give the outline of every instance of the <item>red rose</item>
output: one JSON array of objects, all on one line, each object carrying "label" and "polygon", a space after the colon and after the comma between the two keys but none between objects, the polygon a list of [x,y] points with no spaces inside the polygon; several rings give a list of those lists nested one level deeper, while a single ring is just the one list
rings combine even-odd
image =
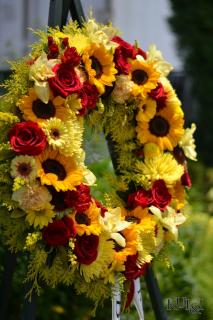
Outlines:
[{"label": "red rose", "polygon": [[160,83],[158,83],[158,86],[149,93],[149,95],[152,99],[156,100],[157,104],[157,111],[159,111],[163,108],[165,107],[166,99],[167,99],[167,95],[162,84]]},{"label": "red rose", "polygon": [[137,49],[132,45],[127,42],[118,36],[114,36],[112,39],[112,41],[118,43],[120,48],[122,49],[122,51],[123,55],[127,58],[131,58],[134,59],[136,57],[137,53]]},{"label": "red rose", "polygon": [[126,261],[125,262],[125,269],[124,274],[127,280],[133,280],[145,274],[146,270],[147,270],[148,264],[146,263],[139,267],[137,264],[138,253],[134,255],[130,255],[128,256]]},{"label": "red rose", "polygon": [[81,58],[79,54],[78,55],[76,48],[74,47],[70,47],[72,48],[67,48],[64,52],[64,53],[61,57],[61,59],[62,63],[66,64],[72,67],[77,67],[75,66],[79,65]]},{"label": "red rose", "polygon": [[92,263],[92,262],[96,260],[98,253],[99,237],[95,235],[92,234],[88,236],[84,234],[83,236],[77,236],[76,239],[74,251],[74,253],[77,257],[77,260],[79,263],[88,265]]},{"label": "red rose", "polygon": [[138,206],[147,207],[151,204],[153,200],[151,191],[149,190],[147,191],[143,189],[141,189],[133,193],[128,196],[128,206],[134,209],[135,208]]},{"label": "red rose", "polygon": [[130,58],[134,59],[136,57],[137,53],[137,52],[136,48],[121,38],[117,36],[116,36],[112,38],[112,41],[117,43],[120,45],[115,49],[114,59],[116,67],[116,69],[120,72],[118,73],[128,74],[130,71],[131,66],[127,59]]},{"label": "red rose", "polygon": [[176,146],[173,151],[174,156],[175,158],[178,162],[178,163],[182,165],[186,163],[186,157],[184,153],[183,149],[178,146]]},{"label": "red rose", "polygon": [[158,180],[156,181],[155,181],[152,188],[153,204],[155,206],[161,210],[161,211],[165,210],[165,209],[169,203],[170,203],[172,198],[168,190],[164,181],[165,180]]},{"label": "red rose", "polygon": [[82,213],[88,209],[89,209],[91,201],[90,188],[87,186],[83,184],[80,184],[80,185],[76,187],[76,191],[66,191],[64,200],[68,207],[74,208],[77,212]]},{"label": "red rose", "polygon": [[61,220],[55,220],[42,230],[42,235],[43,239],[47,245],[52,246],[59,246],[66,245],[71,237],[73,237],[76,235],[76,231],[73,220],[71,218],[65,217]]},{"label": "red rose", "polygon": [[59,51],[58,45],[54,43],[52,43],[49,47],[48,59],[54,59],[58,57]]},{"label": "red rose", "polygon": [[83,86],[79,94],[80,98],[81,98],[82,108],[80,111],[80,115],[84,115],[86,114],[88,109],[94,109],[96,106],[98,99],[99,96],[97,88],[93,85],[91,85],[88,81],[84,82]]},{"label": "red rose", "polygon": [[104,217],[105,216],[105,212],[107,212],[107,210],[102,204],[102,203],[95,199],[96,206],[101,209],[101,216]]},{"label": "red rose", "polygon": [[54,40],[52,36],[48,36],[48,47],[54,43]]},{"label": "red rose", "polygon": [[143,50],[132,45],[125,41],[121,38],[118,36],[116,36],[112,38],[112,41],[117,43],[120,45],[115,49],[114,59],[116,67],[116,69],[120,72],[118,73],[128,74],[130,71],[131,66],[129,62],[128,63],[128,58],[135,59],[137,55],[140,55],[144,57],[145,60],[146,58],[146,54]]},{"label": "red rose", "polygon": [[183,175],[182,174],[181,181],[182,185],[187,187],[190,188],[191,188],[192,185],[190,176],[187,170],[186,170]]},{"label": "red rose", "polygon": [[9,140],[13,150],[18,153],[28,155],[34,155],[32,156],[38,155],[45,149],[46,145],[46,137],[44,133],[40,127],[39,128],[38,124],[31,121],[26,121],[28,122],[21,122],[14,125],[10,130],[8,134]]},{"label": "red rose", "polygon": [[70,65],[64,64],[56,64],[52,69],[56,76],[48,79],[49,83],[49,84],[55,95],[60,95],[65,98],[69,95],[80,90],[82,86],[78,77],[74,69]]},{"label": "red rose", "polygon": [[67,37],[65,38],[63,38],[62,42],[62,46],[65,47],[67,47],[69,44],[69,38]]}]

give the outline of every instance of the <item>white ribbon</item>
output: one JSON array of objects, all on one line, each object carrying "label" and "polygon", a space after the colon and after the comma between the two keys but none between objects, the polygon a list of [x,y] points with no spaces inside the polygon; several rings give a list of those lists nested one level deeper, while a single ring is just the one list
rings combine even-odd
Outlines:
[{"label": "white ribbon", "polygon": [[[112,320],[120,320],[121,306],[121,296],[119,283],[117,277],[115,280],[115,284],[112,290]],[[138,279],[134,280],[134,292],[133,301],[136,308],[137,312],[139,316],[139,320],[144,320],[143,302],[142,300],[141,287],[140,278],[136,278]]]},{"label": "white ribbon", "polygon": [[115,284],[112,291],[112,320],[120,320],[121,304],[121,296],[119,283],[117,277],[115,279]]},{"label": "white ribbon", "polygon": [[134,280],[134,294],[133,301],[138,313],[139,317],[140,320],[144,320],[143,302],[142,300],[141,287],[140,278],[136,278],[138,279]]}]

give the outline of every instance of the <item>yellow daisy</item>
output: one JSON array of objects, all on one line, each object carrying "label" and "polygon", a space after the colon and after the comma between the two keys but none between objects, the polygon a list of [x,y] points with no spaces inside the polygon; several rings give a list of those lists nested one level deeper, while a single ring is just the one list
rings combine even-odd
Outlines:
[{"label": "yellow daisy", "polygon": [[73,157],[65,157],[60,154],[56,151],[52,151],[51,149],[47,149],[40,155],[36,157],[38,168],[38,175],[43,185],[50,185],[54,187],[58,191],[75,190],[75,186],[79,185],[82,181],[83,177],[82,170],[77,168],[75,161]]},{"label": "yellow daisy", "polygon": [[55,214],[53,210],[53,206],[50,204],[46,204],[46,206],[44,209],[32,211],[31,210],[27,211],[26,218],[26,220],[29,224],[35,226],[33,227],[38,227],[41,229],[51,223],[53,218],[54,218]]},{"label": "yellow daisy", "polygon": [[98,235],[100,234],[102,230],[101,225],[99,221],[100,212],[100,208],[98,208],[94,202],[92,202],[89,208],[89,209],[82,213],[75,212],[74,217],[71,215],[75,222],[77,232],[80,236],[84,234],[89,235],[91,234]]},{"label": "yellow daisy", "polygon": [[60,119],[64,121],[68,119],[70,114],[69,109],[64,106],[64,99],[58,96],[54,98],[51,94],[51,96],[49,101],[47,104],[41,101],[36,94],[34,88],[30,88],[29,91],[28,95],[23,96],[19,101],[17,105],[22,112],[23,113],[23,117],[25,120],[29,120],[35,122],[42,123],[46,122],[49,118],[55,117]]},{"label": "yellow daisy", "polygon": [[154,181],[160,179],[164,180],[168,188],[173,186],[175,185],[177,181],[179,181],[181,177],[184,172],[184,169],[182,165],[178,164],[178,163],[175,159],[172,154],[159,152],[159,148],[156,148],[156,150],[153,148],[152,152],[152,156],[150,157],[145,156],[144,162],[140,161],[139,160],[136,164],[136,172],[140,173],[140,174],[145,176],[145,178],[149,181],[150,185],[151,186]]},{"label": "yellow daisy", "polygon": [[157,112],[150,120],[147,116],[146,120],[144,116],[143,119],[140,110],[137,118],[138,122],[136,129],[137,136],[141,143],[144,144],[148,142],[152,142],[157,144],[161,150],[168,150],[172,151],[184,133],[184,127],[183,129],[184,122],[183,115],[179,112],[180,106],[173,107],[175,106],[168,106]]},{"label": "yellow daisy", "polygon": [[105,47],[102,45],[91,44],[84,52],[82,58],[89,80],[90,83],[95,85],[100,93],[102,95],[105,91],[105,86],[112,86],[113,82],[116,80],[115,75],[117,72],[113,60],[113,55],[111,52],[107,51]]},{"label": "yellow daisy", "polygon": [[146,98],[147,94],[153,89],[156,88],[160,74],[161,73],[157,72],[152,63],[148,63],[144,60],[139,60],[135,59],[137,60],[130,60],[131,68],[131,80],[133,81],[134,85],[132,89],[132,94],[135,96],[139,96],[139,94],[142,98]]}]

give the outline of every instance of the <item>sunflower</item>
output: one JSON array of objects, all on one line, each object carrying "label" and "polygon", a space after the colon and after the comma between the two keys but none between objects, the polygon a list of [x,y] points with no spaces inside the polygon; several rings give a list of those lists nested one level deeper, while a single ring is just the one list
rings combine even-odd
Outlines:
[{"label": "sunflower", "polygon": [[124,214],[125,218],[126,221],[134,223],[136,227],[138,226],[139,228],[142,224],[144,226],[148,224],[148,225],[152,224],[153,216],[149,213],[148,208],[142,208],[141,206],[137,206],[136,208],[130,211],[126,211],[124,208],[122,213]]},{"label": "sunflower", "polygon": [[179,181],[181,177],[184,172],[184,169],[182,165],[178,164],[178,163],[175,159],[172,154],[159,152],[159,148],[157,148],[152,150],[152,156],[150,157],[145,156],[144,162],[140,161],[136,162],[136,172],[137,172],[145,176],[148,180],[151,186],[155,180],[160,180],[160,179],[164,180],[168,188],[173,186],[175,185],[177,181]]},{"label": "sunflower", "polygon": [[140,110],[137,118],[138,122],[136,128],[137,136],[141,143],[144,144],[148,142],[152,142],[157,144],[162,151],[166,149],[172,151],[184,133],[183,124],[184,126],[184,120],[181,112],[179,112],[180,107],[177,105],[176,107],[172,106],[167,106],[154,114],[154,117],[150,114],[153,118],[146,117],[148,118],[142,117],[142,113]]},{"label": "sunflower", "polygon": [[69,109],[64,106],[64,99],[58,96],[56,97],[51,96],[49,101],[47,104],[41,101],[36,94],[35,89],[31,88],[30,87],[28,95],[23,96],[19,101],[17,105],[18,105],[19,109],[23,112],[23,117],[25,120],[29,120],[35,122],[42,123],[46,122],[49,118],[55,117],[60,119],[64,121],[68,119],[70,114]]},{"label": "sunflower", "polygon": [[138,105],[139,111],[136,117],[136,119],[138,122],[149,121],[155,115],[156,111],[157,105],[156,101],[150,98],[148,98],[139,102],[141,103]]},{"label": "sunflower", "polygon": [[[101,233],[101,225],[99,221],[100,212],[100,208],[97,207],[95,203],[96,202],[92,202],[89,208],[89,209],[82,213],[75,212],[74,217],[77,232],[80,236],[84,234],[89,235],[91,234],[98,235]],[[73,214],[72,217],[73,219]]]},{"label": "sunflower", "polygon": [[184,116],[184,115],[183,111],[181,107],[181,103],[177,96],[175,91],[170,82],[167,78],[162,77],[160,80],[160,82],[163,86],[164,94],[165,92],[165,97],[166,97],[164,101],[165,103],[165,107],[170,107],[168,106],[175,108],[176,112],[177,112],[181,115]]},{"label": "sunflower", "polygon": [[82,170],[78,169],[76,165],[75,161],[73,157],[65,157],[60,154],[56,151],[50,149],[46,149],[43,153],[36,157],[38,168],[38,175],[43,185],[49,185],[54,187],[57,191],[61,191],[74,190],[75,186],[79,185],[82,181],[83,177]]},{"label": "sunflower", "polygon": [[169,191],[170,192],[172,196],[172,200],[173,206],[174,206],[176,210],[180,210],[184,208],[186,202],[185,199],[185,189],[181,182],[182,181],[178,181]]},{"label": "sunflower", "polygon": [[107,51],[105,47],[102,45],[97,46],[96,44],[91,44],[84,52],[82,58],[89,80],[90,83],[95,85],[101,95],[105,92],[105,86],[112,86],[113,82],[116,80],[115,75],[117,72],[113,60],[113,55],[111,52]]},{"label": "sunflower", "polygon": [[40,210],[36,210],[36,211],[29,210],[26,215],[26,220],[29,224],[34,226],[35,228],[38,227],[41,229],[51,223],[53,218],[54,218],[55,214],[53,210],[53,206],[50,204],[46,204],[46,207]]},{"label": "sunflower", "polygon": [[113,246],[113,242],[109,241],[108,234],[106,233],[102,233],[99,238],[98,252],[97,257],[95,261],[88,265],[84,264],[80,264],[80,273],[82,273],[86,282],[88,282],[96,278],[96,279],[101,276],[102,278],[105,277],[108,271],[109,265],[111,265],[113,261],[114,253]]},{"label": "sunflower", "polygon": [[147,95],[152,89],[156,88],[160,75],[160,73],[156,71],[152,63],[147,63],[147,62],[143,60],[139,60],[135,59],[137,60],[130,60],[131,68],[131,79],[134,84],[133,88],[132,89],[132,94],[135,96],[140,96],[145,99]]},{"label": "sunflower", "polygon": [[123,271],[124,269],[124,262],[126,261],[127,257],[127,256],[136,254],[137,250],[138,234],[138,233],[135,227],[133,225],[123,230],[122,230],[121,234],[125,239],[125,247],[122,247],[115,242],[114,249],[115,253],[114,254],[113,270],[114,269],[117,271]]}]

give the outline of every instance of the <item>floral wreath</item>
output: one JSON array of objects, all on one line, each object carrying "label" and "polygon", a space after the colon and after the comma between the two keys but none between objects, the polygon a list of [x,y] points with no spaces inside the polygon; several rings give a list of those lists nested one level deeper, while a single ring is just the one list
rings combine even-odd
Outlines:
[{"label": "floral wreath", "polygon": [[[29,297],[34,289],[39,295],[41,282],[53,287],[60,283],[67,285],[73,285],[78,293],[83,293],[93,299],[95,304],[112,295],[112,288],[119,286],[118,293],[127,284],[143,275],[147,267],[170,242],[178,240],[178,227],[186,220],[182,212],[186,202],[185,195],[186,191],[191,185],[186,159],[197,160],[193,135],[196,127],[193,123],[191,128],[184,129],[184,114],[181,108],[181,103],[167,77],[173,66],[164,60],[160,51],[153,44],[146,53],[137,44],[131,45],[122,39],[112,26],[104,26],[91,19],[80,28],[76,22],[71,22],[61,31],[57,28],[49,28],[47,32],[37,31],[41,41],[34,44],[30,55],[17,62],[12,63],[13,74],[4,84],[7,92],[1,99],[0,121],[1,125],[0,148],[0,225],[4,242],[13,251],[27,251],[30,255],[27,278],[32,284]],[[115,193],[106,196],[106,205],[101,203],[91,195],[90,186],[95,184],[95,175],[89,171],[84,163],[85,153],[82,146],[84,127],[85,122],[97,130],[104,130],[106,136],[112,143],[116,155],[117,179]]]}]

